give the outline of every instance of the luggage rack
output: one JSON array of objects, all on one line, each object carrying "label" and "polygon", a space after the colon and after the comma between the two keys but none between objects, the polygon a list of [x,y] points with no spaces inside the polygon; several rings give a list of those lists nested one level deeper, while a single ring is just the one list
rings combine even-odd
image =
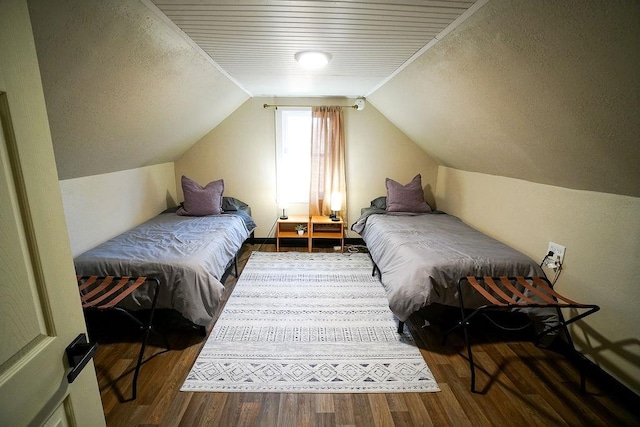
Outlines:
[{"label": "luggage rack", "polygon": [[[466,344],[471,374],[471,391],[475,393],[475,368],[468,330],[469,322],[479,314],[483,314],[488,311],[504,311],[516,308],[555,308],[558,316],[558,324],[544,329],[536,335],[536,340],[543,336],[560,329],[564,331],[570,348],[575,349],[570,335],[567,326],[572,323],[598,311],[600,307],[594,304],[584,304],[573,301],[557,293],[547,278],[538,276],[530,277],[517,276],[513,277],[481,277],[467,276],[458,280],[457,285],[462,320],[445,334],[445,341],[448,334],[457,328],[462,327]],[[474,309],[469,315],[464,305],[462,288],[464,284],[470,285],[472,289],[483,297],[488,303]],[[586,310],[565,321],[561,309],[564,308],[582,309]],[[584,370],[580,367],[580,391],[585,392],[585,379]]]},{"label": "luggage rack", "polygon": [[[144,335],[137,361],[132,382],[132,396],[131,400],[135,400],[137,396],[137,381],[147,342],[151,332],[161,336],[168,351],[169,345],[165,337],[153,329],[153,318],[160,288],[158,279],[142,276],[134,277],[124,276],[120,277],[114,276],[77,276],[78,285],[83,309],[103,311],[108,310],[116,310],[135,322],[144,330]],[[153,296],[149,315],[146,322],[141,321],[129,311],[117,305],[137,289],[145,284],[153,287]]]}]

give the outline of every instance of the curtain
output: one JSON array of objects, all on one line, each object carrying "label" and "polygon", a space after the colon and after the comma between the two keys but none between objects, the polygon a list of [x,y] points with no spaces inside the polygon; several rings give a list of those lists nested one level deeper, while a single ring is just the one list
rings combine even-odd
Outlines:
[{"label": "curtain", "polygon": [[311,175],[309,210],[311,215],[329,215],[331,211],[331,195],[339,191],[341,198],[341,210],[336,213],[347,222],[346,195],[346,174],[344,129],[342,108],[335,106],[312,107]]}]

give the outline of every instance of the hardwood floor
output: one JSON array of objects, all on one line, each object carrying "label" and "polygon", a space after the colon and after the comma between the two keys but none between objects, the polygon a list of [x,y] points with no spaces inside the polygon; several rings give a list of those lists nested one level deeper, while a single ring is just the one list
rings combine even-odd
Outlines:
[{"label": "hardwood floor", "polygon": [[[138,381],[138,398],[130,402],[132,375],[139,349],[139,334],[125,332],[133,328],[114,319],[99,322],[108,325],[95,333],[100,345],[95,357],[95,362],[107,425],[113,426],[418,426],[441,425],[467,426],[486,425],[597,426],[640,425],[640,416],[618,403],[614,395],[587,379],[587,394],[579,393],[579,374],[566,359],[553,351],[538,348],[529,341],[502,335],[483,334],[482,325],[474,334],[474,357],[477,361],[477,387],[482,393],[470,393],[469,388],[469,369],[462,337],[452,333],[444,346],[442,342],[442,330],[450,324],[452,314],[444,308],[428,316],[432,326],[422,327],[424,319],[417,316],[407,323],[442,391],[436,393],[363,394],[225,393],[187,393],[178,391],[205,340],[198,332],[178,323],[165,313],[158,313],[157,326],[167,337],[171,345],[171,351],[164,350],[161,339],[151,338]],[[275,245],[245,245],[239,257],[240,270],[253,250],[274,251]],[[233,289],[236,279],[230,276],[226,281],[225,301]],[[306,251],[306,247],[289,249]]]}]

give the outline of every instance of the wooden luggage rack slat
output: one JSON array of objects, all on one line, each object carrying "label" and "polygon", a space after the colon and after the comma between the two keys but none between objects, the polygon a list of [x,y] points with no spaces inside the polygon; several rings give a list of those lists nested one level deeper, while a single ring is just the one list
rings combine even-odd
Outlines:
[{"label": "wooden luggage rack slat", "polygon": [[[134,373],[132,384],[132,396],[131,400],[135,400],[137,396],[137,381],[146,346],[150,333],[153,332],[161,336],[168,351],[170,347],[165,337],[153,329],[153,318],[160,288],[158,279],[143,276],[133,277],[124,276],[120,277],[114,276],[77,276],[78,284],[83,310],[115,310],[124,314],[140,326],[144,334]],[[141,321],[127,310],[118,306],[119,303],[143,285],[151,286],[153,290],[151,308],[146,322]]]},{"label": "wooden luggage rack slat", "polygon": [[[482,277],[466,276],[457,281],[460,308],[461,312],[461,320],[457,325],[445,334],[445,339],[448,334],[458,327],[462,327],[466,344],[471,374],[471,391],[475,393],[475,367],[469,337],[468,327],[471,320],[479,314],[491,311],[510,310],[516,308],[555,308],[558,316],[558,324],[546,328],[537,334],[536,339],[562,328],[572,350],[574,346],[567,328],[568,325],[589,315],[599,310],[599,306],[592,304],[584,304],[573,301],[561,295],[554,290],[552,284],[544,277],[525,277],[521,276],[511,277]],[[463,294],[463,286],[469,286],[486,300],[487,304],[474,309],[468,314],[464,305]],[[574,308],[580,310],[586,310],[565,321],[561,309],[563,308]],[[581,380],[580,385],[581,391],[585,392],[585,378],[583,369],[580,369]]]}]

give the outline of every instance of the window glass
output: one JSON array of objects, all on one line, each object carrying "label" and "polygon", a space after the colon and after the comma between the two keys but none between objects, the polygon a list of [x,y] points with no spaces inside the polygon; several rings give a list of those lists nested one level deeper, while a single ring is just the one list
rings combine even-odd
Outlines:
[{"label": "window glass", "polygon": [[277,200],[279,204],[296,203],[309,203],[311,139],[311,108],[285,108],[279,107],[276,111],[276,159],[277,181]]}]

